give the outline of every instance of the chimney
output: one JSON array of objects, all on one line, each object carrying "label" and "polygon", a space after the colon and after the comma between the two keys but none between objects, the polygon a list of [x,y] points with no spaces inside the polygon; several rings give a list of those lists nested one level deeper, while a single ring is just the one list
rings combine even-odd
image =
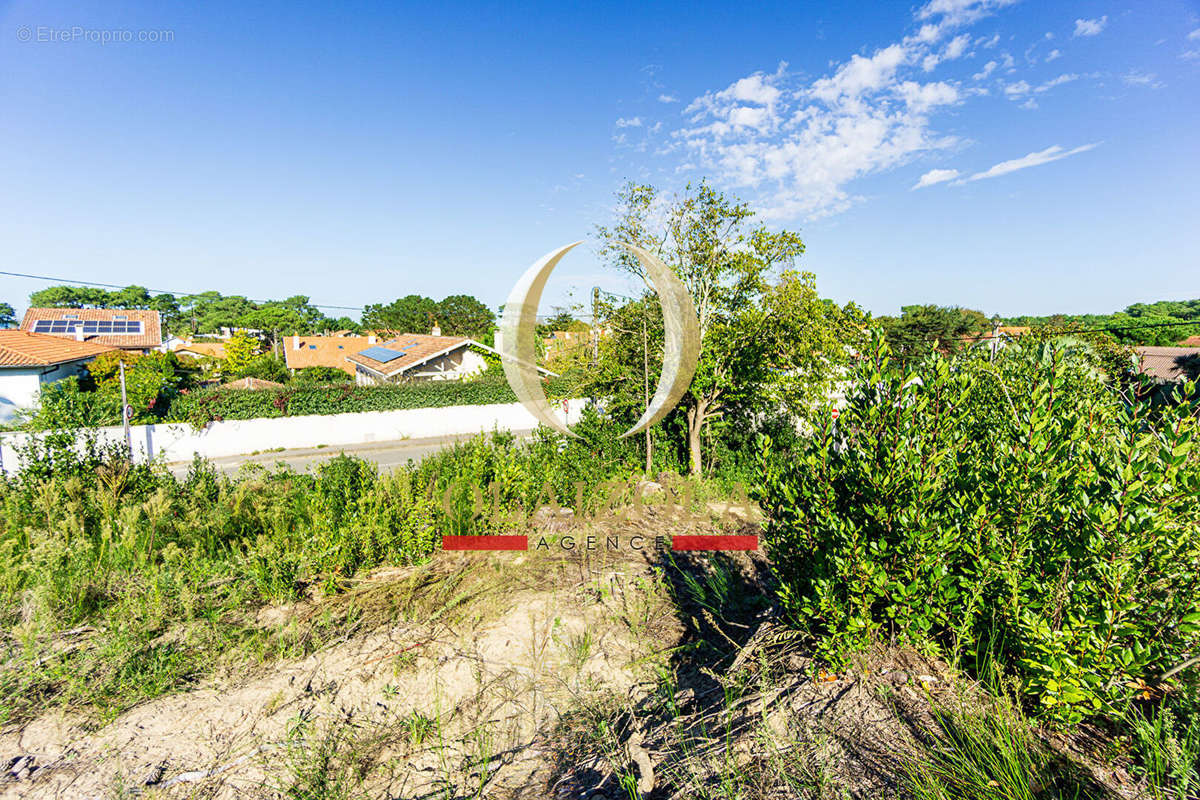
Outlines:
[{"label": "chimney", "polygon": [[372,333],[368,335],[368,345],[376,345],[376,335]]},{"label": "chimney", "polygon": [[82,325],[75,325],[74,328],[75,341],[80,342],[84,342],[84,336],[83,329]]},{"label": "chimney", "polygon": [[297,351],[301,350],[300,339],[297,333],[292,336],[293,342],[293,349]]},{"label": "chimney", "polygon": [[431,335],[434,336],[441,336],[441,330],[438,324],[435,319],[432,326]]}]

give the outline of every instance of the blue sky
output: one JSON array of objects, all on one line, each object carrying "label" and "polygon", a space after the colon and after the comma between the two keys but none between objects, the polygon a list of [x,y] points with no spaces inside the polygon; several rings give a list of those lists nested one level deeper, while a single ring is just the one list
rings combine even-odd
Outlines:
[{"label": "blue sky", "polygon": [[[494,306],[535,258],[609,220],[614,189],[630,178],[671,190],[704,177],[754,203],[773,226],[801,230],[809,250],[800,265],[817,273],[822,294],[884,314],[916,301],[964,305],[1002,314],[1112,311],[1133,302],[1200,297],[1200,7],[1194,2],[1001,2],[997,0],[936,0],[832,9],[797,3],[513,4],[102,3],[0,2],[0,235],[5,270],[184,291],[213,289],[263,299],[305,293],[318,303],[355,306],[408,294],[472,293]],[[561,266],[545,305],[597,283],[619,291],[627,284],[603,270],[593,251],[579,247]],[[19,307],[43,283],[0,276],[0,299]]]}]

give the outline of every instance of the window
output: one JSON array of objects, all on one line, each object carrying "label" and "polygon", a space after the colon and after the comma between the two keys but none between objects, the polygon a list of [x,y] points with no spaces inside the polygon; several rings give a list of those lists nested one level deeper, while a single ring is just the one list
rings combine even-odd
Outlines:
[{"label": "window", "polygon": [[317,348],[317,346],[315,345],[309,345],[308,348],[310,350],[314,350],[314,352]]}]

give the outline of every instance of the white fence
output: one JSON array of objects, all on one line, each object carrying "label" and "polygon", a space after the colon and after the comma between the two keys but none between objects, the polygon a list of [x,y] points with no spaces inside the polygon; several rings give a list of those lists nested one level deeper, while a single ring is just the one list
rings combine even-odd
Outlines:
[{"label": "white fence", "polygon": [[[407,439],[419,439],[503,430],[529,430],[537,427],[537,420],[519,403],[513,403],[258,419],[214,422],[200,430],[183,423],[139,425],[130,427],[135,460],[189,461],[196,455],[210,459],[241,455],[278,448],[284,449],[358,445]],[[0,433],[0,469],[12,475],[19,470],[18,449],[34,434]],[[551,403],[556,415],[570,424],[577,421],[586,401],[575,399]],[[117,426],[95,429],[101,441],[123,442],[123,427]]]}]

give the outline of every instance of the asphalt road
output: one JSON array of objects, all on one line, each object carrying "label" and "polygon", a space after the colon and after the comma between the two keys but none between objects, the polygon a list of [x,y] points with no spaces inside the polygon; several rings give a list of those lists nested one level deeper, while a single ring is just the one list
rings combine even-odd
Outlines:
[{"label": "asphalt road", "polygon": [[[210,462],[225,474],[235,475],[244,464],[260,464],[270,469],[281,461],[301,472],[317,464],[342,454],[353,455],[375,462],[383,473],[405,465],[411,460],[415,462],[455,442],[473,438],[477,433],[457,436],[399,440],[356,445],[272,451],[215,459]],[[177,477],[185,477],[191,462],[174,462],[166,466]],[[513,431],[519,439],[527,436],[533,431]]]}]

